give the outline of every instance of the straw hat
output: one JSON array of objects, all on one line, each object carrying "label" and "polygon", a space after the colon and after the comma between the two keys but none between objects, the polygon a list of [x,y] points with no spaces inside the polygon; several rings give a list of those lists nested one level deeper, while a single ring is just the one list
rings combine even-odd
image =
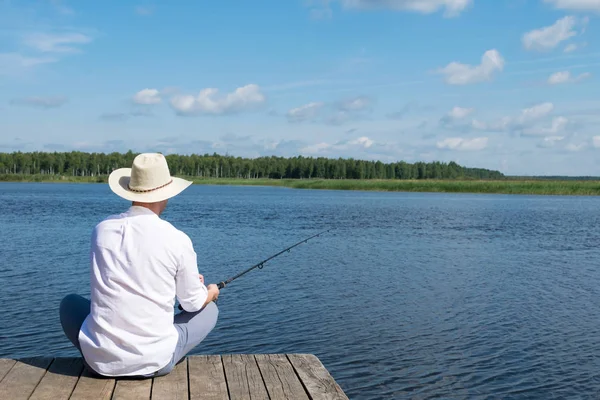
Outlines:
[{"label": "straw hat", "polygon": [[132,168],[121,168],[114,171],[109,175],[108,182],[111,190],[119,196],[127,200],[148,203],[159,202],[175,196],[180,193],[189,186],[193,182],[175,177],[171,177],[166,159],[161,153],[144,153],[137,155],[133,161]]}]

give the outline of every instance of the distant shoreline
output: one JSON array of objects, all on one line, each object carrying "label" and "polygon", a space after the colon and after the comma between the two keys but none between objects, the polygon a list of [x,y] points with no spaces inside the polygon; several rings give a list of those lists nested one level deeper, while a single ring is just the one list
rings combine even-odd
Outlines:
[{"label": "distant shoreline", "polygon": [[[535,179],[481,180],[360,180],[338,179],[334,180],[314,179],[244,179],[183,177],[191,180],[196,184],[246,186],[267,186],[303,189],[347,190],[364,191],[415,192],[468,193],[511,194],[540,195],[562,195],[595,196],[600,195],[600,180],[557,180]],[[41,175],[0,175],[0,182],[81,183],[106,183],[108,177]]]}]

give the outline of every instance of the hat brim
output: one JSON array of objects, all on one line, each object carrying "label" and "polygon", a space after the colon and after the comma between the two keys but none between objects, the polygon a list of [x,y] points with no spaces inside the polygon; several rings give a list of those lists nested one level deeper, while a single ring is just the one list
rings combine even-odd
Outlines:
[{"label": "hat brim", "polygon": [[159,202],[173,197],[179,194],[193,183],[193,182],[172,176],[172,183],[169,184],[159,189],[148,192],[137,192],[131,191],[128,187],[131,175],[131,168],[121,168],[116,170],[115,170],[109,175],[108,182],[110,189],[117,195],[127,200],[149,203]]}]

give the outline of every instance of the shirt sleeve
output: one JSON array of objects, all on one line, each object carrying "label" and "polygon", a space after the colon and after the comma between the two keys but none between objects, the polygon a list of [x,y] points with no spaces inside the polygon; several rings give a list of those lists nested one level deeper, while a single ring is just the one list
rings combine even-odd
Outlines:
[{"label": "shirt sleeve", "polygon": [[194,250],[190,239],[185,235],[182,252],[176,275],[176,295],[179,302],[184,310],[190,312],[199,311],[205,303],[208,296],[208,291],[205,285],[200,281],[199,276],[197,262],[197,256]]}]

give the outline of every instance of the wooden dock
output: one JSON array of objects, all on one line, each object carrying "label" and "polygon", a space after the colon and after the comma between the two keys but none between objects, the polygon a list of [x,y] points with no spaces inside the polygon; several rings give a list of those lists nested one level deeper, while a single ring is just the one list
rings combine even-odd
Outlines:
[{"label": "wooden dock", "polygon": [[168,375],[151,379],[136,380],[132,379],[94,379],[83,366],[82,358],[61,358],[39,357],[16,360],[0,358],[0,399],[13,400],[28,399],[71,400],[161,400],[206,399],[217,400],[240,399],[278,399],[349,399],[316,356],[305,354],[261,354],[257,355],[235,354],[219,356],[189,356]]}]

